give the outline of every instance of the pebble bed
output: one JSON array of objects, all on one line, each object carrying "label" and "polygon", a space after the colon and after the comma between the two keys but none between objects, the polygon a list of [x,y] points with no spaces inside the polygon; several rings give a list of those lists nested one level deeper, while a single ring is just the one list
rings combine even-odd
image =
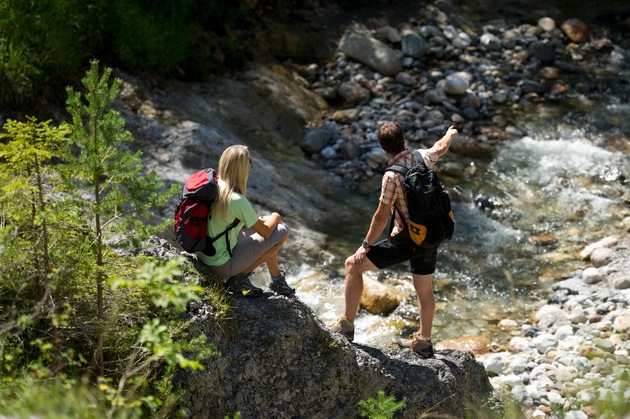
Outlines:
[{"label": "pebble bed", "polygon": [[[555,291],[541,307],[527,321],[502,320],[498,326],[514,335],[505,351],[478,356],[478,360],[483,363],[493,386],[501,394],[508,394],[524,408],[528,418],[556,418],[625,417],[630,411],[630,339],[630,235],[626,234],[620,237],[608,237],[585,248],[580,256],[595,265],[575,273],[569,278],[554,284]],[[630,219],[625,219],[626,226],[630,225]],[[600,260],[598,254],[607,256]]]},{"label": "pebble bed", "polygon": [[[378,189],[383,166],[388,158],[378,145],[376,134],[381,121],[395,120],[402,126],[410,146],[430,145],[444,134],[450,125],[455,125],[461,133],[451,146],[451,154],[480,158],[490,154],[492,147],[506,140],[527,136],[527,128],[516,120],[534,115],[545,119],[547,110],[540,104],[551,103],[570,108],[587,108],[595,100],[615,100],[591,87],[588,83],[605,85],[615,81],[608,74],[630,74],[630,40],[622,37],[614,42],[605,29],[592,27],[574,19],[559,24],[549,17],[540,19],[536,24],[523,24],[517,27],[496,21],[483,26],[483,32],[473,35],[448,23],[448,16],[435,7],[426,6],[424,18],[413,20],[403,27],[386,26],[372,31],[360,26],[349,28],[340,41],[336,58],[325,65],[294,65],[305,87],[318,94],[332,105],[320,121],[307,128],[300,146],[310,158],[336,175],[350,188],[369,194]],[[613,125],[605,135],[623,138],[622,127]],[[624,94],[623,86],[611,86],[616,94]],[[606,81],[597,81],[601,75]]]}]

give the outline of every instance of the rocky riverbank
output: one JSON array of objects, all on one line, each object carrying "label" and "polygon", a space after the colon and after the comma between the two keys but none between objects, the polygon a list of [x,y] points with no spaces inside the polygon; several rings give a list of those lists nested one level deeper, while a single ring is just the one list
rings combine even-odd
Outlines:
[{"label": "rocky riverbank", "polygon": [[184,405],[188,417],[203,418],[220,418],[240,412],[243,418],[360,418],[360,401],[375,398],[379,390],[406,404],[397,417],[413,419],[430,413],[436,417],[464,418],[467,409],[485,404],[492,396],[492,390],[482,365],[468,352],[449,350],[440,352],[434,359],[423,360],[410,350],[392,351],[351,343],[340,335],[329,332],[308,307],[297,299],[293,300],[269,292],[259,299],[244,299],[233,302],[229,322],[217,323],[212,314],[213,307],[202,302],[191,305],[191,314],[198,319],[196,324],[220,352],[222,356],[202,361],[206,370],[200,372],[180,371],[178,381],[180,388],[186,389]]},{"label": "rocky riverbank", "polygon": [[[475,168],[469,161],[486,158],[510,141],[528,135],[531,119],[552,119],[560,112],[577,112],[580,118],[599,113],[591,105],[612,91],[621,95],[616,100],[625,101],[623,80],[628,71],[628,38],[609,36],[605,29],[572,23],[589,35],[571,40],[563,22],[544,19],[515,27],[505,22],[490,22],[479,32],[460,26],[440,9],[427,5],[426,10],[398,25],[352,26],[338,42],[338,52],[328,64],[252,66],[246,73],[210,84],[166,84],[155,87],[127,76],[123,98],[123,112],[144,150],[150,168],[155,168],[167,182],[182,182],[190,171],[217,160],[222,148],[238,141],[250,145],[256,155],[248,193],[259,208],[279,211],[292,226],[292,239],[285,248],[314,264],[326,260],[327,231],[340,213],[350,214],[352,192],[339,202],[340,188],[348,187],[366,194],[377,192],[385,159],[374,138],[379,121],[394,118],[404,126],[411,146],[429,145],[454,122],[462,134],[439,169],[456,200],[476,202],[473,192],[461,186]],[[595,415],[599,399],[627,389],[627,331],[622,324],[627,317],[627,238],[623,235],[615,245],[604,246],[588,258],[606,260],[606,247],[614,255],[607,265],[574,270],[561,278],[554,276],[556,290],[531,319],[505,318],[498,322],[507,335],[504,351],[499,341],[491,354],[478,355],[497,390],[507,390],[532,417]],[[617,107],[620,115],[600,118],[597,126],[605,128],[591,142],[609,150],[628,153],[627,122],[622,105]],[[223,382],[206,381],[223,391],[231,410],[258,398],[256,380],[267,380],[265,368],[236,374],[242,390],[238,405],[223,387],[233,374],[223,375]],[[628,192],[616,192],[625,185],[624,173],[612,168],[599,188],[624,211]],[[256,369],[254,356],[261,343],[243,335],[244,348],[226,340],[223,350],[251,358],[235,358]],[[554,266],[574,261],[568,250],[576,245],[563,243]],[[213,378],[185,377],[197,394],[213,397],[196,383]],[[491,206],[500,201],[489,196],[478,206],[499,220]],[[552,246],[558,238],[540,235],[532,246]],[[382,353],[366,345],[345,345],[347,351]],[[202,304],[190,311],[197,317],[212,310]],[[191,412],[206,412],[207,406],[190,401]],[[284,300],[272,297],[265,302],[284,307]],[[582,220],[585,209],[577,208],[571,217]],[[449,352],[438,352],[438,361],[447,362]],[[336,409],[356,409],[356,405],[339,403]],[[351,394],[352,402],[365,397],[367,393]],[[611,223],[597,227],[603,231],[616,228]],[[274,373],[282,359],[279,353],[273,364]],[[581,228],[575,236],[592,238]],[[233,367],[218,363],[217,368],[222,372]],[[367,357],[359,365],[378,363]],[[557,127],[558,136],[573,137]],[[319,384],[317,370],[310,384]],[[304,135],[302,123],[311,121]],[[279,412],[280,406],[271,405],[272,412]]]},{"label": "rocky riverbank", "polygon": [[[406,404],[397,417],[413,419],[423,416],[463,418],[470,409],[482,409],[492,397],[492,388],[483,367],[469,351],[443,350],[432,359],[424,360],[410,350],[387,350],[349,342],[339,334],[329,331],[310,308],[297,298],[288,298],[268,291],[260,298],[240,298],[227,295],[225,301],[230,307],[228,312],[221,315],[214,304],[202,300],[190,302],[187,315],[191,318],[190,339],[203,335],[221,355],[199,359],[204,366],[204,371],[177,370],[175,381],[178,389],[185,391],[182,409],[189,418],[221,418],[235,416],[237,412],[244,418],[357,418],[361,416],[360,402],[376,397],[379,391]],[[188,255],[184,280],[209,286],[222,286],[223,282],[192,256]],[[161,259],[172,259],[182,254],[165,240],[155,238],[144,245],[141,254]]]},{"label": "rocky riverbank", "polygon": [[[583,419],[600,416],[604,411],[609,414],[630,412],[630,262],[630,216],[623,221],[625,232],[604,238],[585,247],[575,257],[583,262],[580,267],[552,285],[553,292],[539,304],[529,319],[511,317],[498,320],[494,342],[478,335],[440,341],[435,345],[438,352],[445,349],[471,351],[484,366],[497,397],[505,402],[516,400],[527,418],[564,418]],[[391,311],[401,302],[396,291],[372,280],[367,280],[361,303],[363,308],[374,313]]]},{"label": "rocky riverbank", "polygon": [[[488,156],[494,147],[509,139],[527,136],[528,119],[550,119],[559,112],[588,108],[591,100],[600,93],[589,87],[595,85],[607,86],[617,93],[624,93],[614,85],[623,82],[616,73],[629,74],[630,41],[618,34],[614,37],[606,28],[592,27],[576,18],[558,22],[549,17],[540,18],[537,22],[515,26],[499,21],[487,23],[477,32],[452,25],[449,15],[430,5],[399,26],[382,25],[369,28],[358,24],[348,28],[340,40],[335,60],[324,65],[294,66],[303,75],[305,85],[333,105],[319,122],[307,130],[301,147],[311,158],[339,177],[352,188],[369,193],[379,188],[381,170],[387,158],[378,145],[375,134],[380,121],[395,120],[402,125],[410,146],[432,145],[453,123],[461,132],[452,146],[450,151],[458,156],[481,158]],[[601,145],[615,151],[629,152],[630,148],[623,134],[628,125],[623,123],[606,131]],[[466,176],[465,167],[446,166],[445,170],[454,180]]]},{"label": "rocky riverbank", "polygon": [[[619,236],[608,237],[586,247],[579,255],[591,265],[573,273],[568,278],[554,284],[555,291],[530,319],[518,320],[504,319],[497,326],[512,336],[506,350],[477,357],[483,362],[495,389],[510,394],[526,411],[526,417],[578,418],[599,417],[603,410],[613,417],[620,417],[630,411],[630,359],[630,235],[626,233]],[[626,219],[626,227],[630,220]]]}]

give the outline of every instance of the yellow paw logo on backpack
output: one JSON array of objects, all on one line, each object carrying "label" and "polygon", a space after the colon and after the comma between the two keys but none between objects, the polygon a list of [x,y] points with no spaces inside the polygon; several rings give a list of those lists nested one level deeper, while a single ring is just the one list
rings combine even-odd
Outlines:
[{"label": "yellow paw logo on backpack", "polygon": [[247,289],[243,289],[241,292],[243,296],[247,296],[251,291],[252,290]]},{"label": "yellow paw logo on backpack", "polygon": [[411,239],[418,245],[422,244],[426,237],[427,233],[427,227],[423,225],[415,223],[410,220],[408,226],[409,231]]}]

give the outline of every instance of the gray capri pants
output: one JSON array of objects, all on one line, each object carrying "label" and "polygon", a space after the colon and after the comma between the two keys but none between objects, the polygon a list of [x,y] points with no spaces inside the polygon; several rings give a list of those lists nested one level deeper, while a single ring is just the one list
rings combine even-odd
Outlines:
[{"label": "gray capri pants", "polygon": [[283,241],[288,236],[288,230],[284,224],[278,224],[270,237],[266,239],[256,233],[250,228],[243,228],[239,233],[237,243],[232,251],[232,256],[225,264],[218,266],[210,266],[211,269],[218,275],[224,278],[228,278],[242,273],[266,252]]}]

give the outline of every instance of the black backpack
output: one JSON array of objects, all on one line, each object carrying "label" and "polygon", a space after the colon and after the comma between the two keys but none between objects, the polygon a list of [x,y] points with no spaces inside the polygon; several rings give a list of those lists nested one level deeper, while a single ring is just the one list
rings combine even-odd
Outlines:
[{"label": "black backpack", "polygon": [[[409,216],[409,221],[404,236],[408,236],[416,246],[427,248],[433,248],[438,246],[444,241],[452,238],[454,230],[454,217],[451,207],[450,197],[444,190],[435,171],[427,167],[422,156],[417,150],[412,153],[417,163],[409,169],[401,165],[393,165],[386,170],[401,173],[404,177],[404,185],[406,192]],[[390,226],[390,233],[393,228],[394,216]],[[394,204],[394,210],[400,212]]]},{"label": "black backpack", "polygon": [[226,239],[228,251],[232,257],[229,241],[228,231],[237,226],[240,220],[236,219],[220,234],[213,238],[207,236],[207,224],[211,214],[211,206],[218,191],[217,181],[218,177],[217,173],[213,168],[208,168],[191,175],[184,185],[181,201],[177,206],[174,217],[174,237],[184,250],[191,253],[200,251],[209,256],[213,256],[217,253],[213,243],[224,235]]}]

